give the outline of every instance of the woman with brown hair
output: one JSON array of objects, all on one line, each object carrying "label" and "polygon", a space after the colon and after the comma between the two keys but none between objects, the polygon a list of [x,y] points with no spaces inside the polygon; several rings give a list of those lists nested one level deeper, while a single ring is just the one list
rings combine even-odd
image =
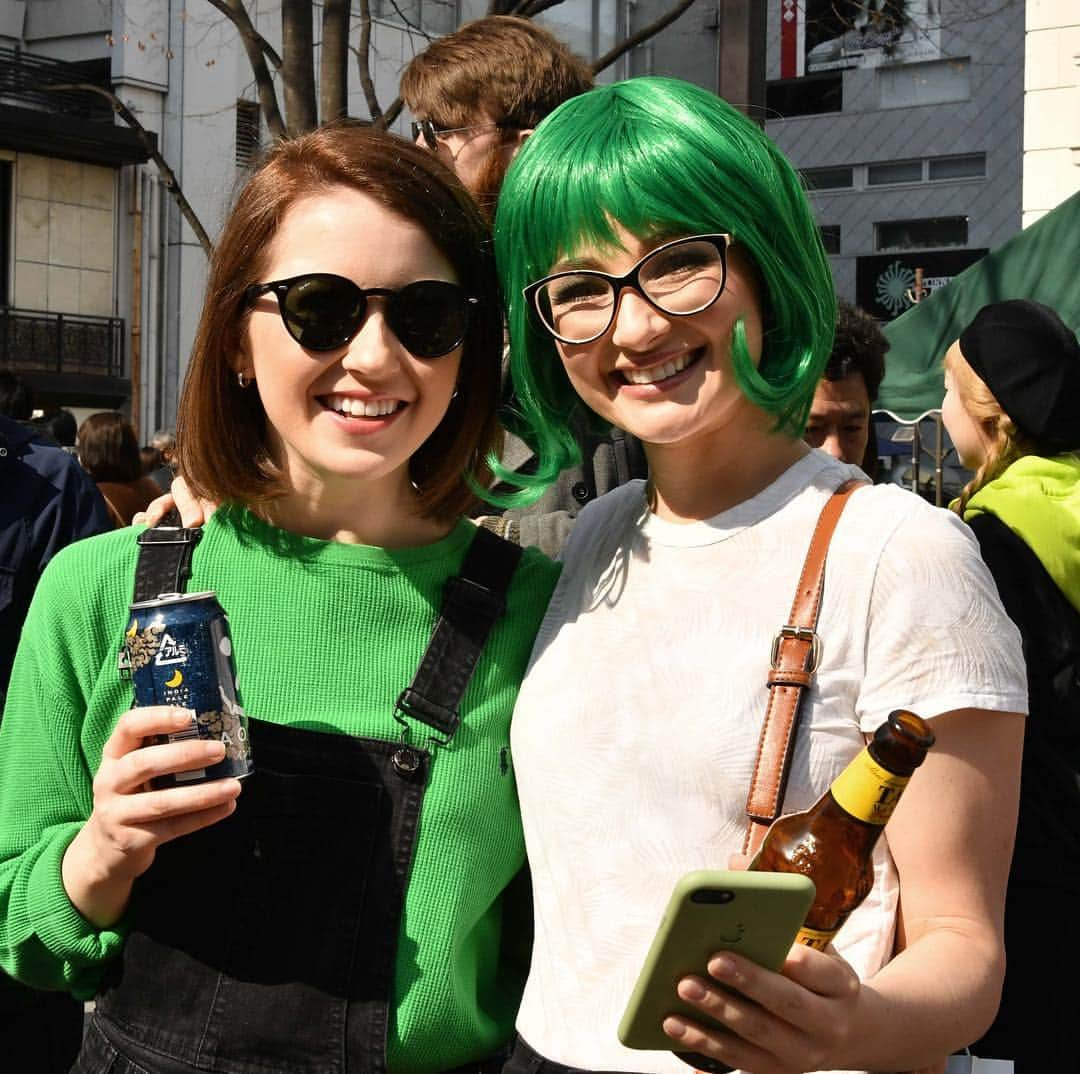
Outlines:
[{"label": "woman with brown hair", "polygon": [[466,192],[434,156],[388,135],[343,125],[280,144],[245,186],[218,242],[178,418],[179,463],[196,493],[220,504],[193,552],[190,590],[213,590],[229,615],[242,702],[248,713],[255,772],[242,784],[232,778],[150,791],[151,778],[214,765],[225,746],[197,739],[145,744],[191,726],[189,710],[131,707],[131,688],[115,670],[137,556],[132,534],[112,533],[58,556],[43,578],[20,645],[0,741],[0,966],[29,983],[97,1000],[77,1072],[136,1071],[303,1074],[343,1071],[480,1071],[509,1037],[525,969],[512,929],[524,852],[508,748],[510,711],[557,568],[536,552],[525,551],[494,614],[497,618],[452,720],[435,733],[407,693],[449,593],[486,591],[465,584],[479,531],[461,515],[489,476],[482,461],[498,447],[494,411],[500,374],[501,319],[487,229]]},{"label": "woman with brown hair", "polygon": [[116,527],[130,526],[134,514],[145,509],[161,492],[155,481],[143,474],[141,456],[134,428],[117,412],[100,412],[90,416],[80,426],[77,439],[77,449],[80,462],[96,483],[104,498]]}]

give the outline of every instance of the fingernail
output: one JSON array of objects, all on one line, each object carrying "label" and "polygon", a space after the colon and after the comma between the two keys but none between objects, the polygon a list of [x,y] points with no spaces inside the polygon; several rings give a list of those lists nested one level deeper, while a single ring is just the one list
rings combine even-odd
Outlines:
[{"label": "fingernail", "polygon": [[707,994],[706,988],[698,981],[694,979],[684,979],[679,986],[679,994],[685,999],[695,1001],[699,1001],[705,999]]},{"label": "fingernail", "polygon": [[676,1039],[680,1039],[685,1036],[688,1027],[681,1019],[674,1017],[668,1017],[663,1021],[662,1026],[665,1033],[669,1036]]},{"label": "fingernail", "polygon": [[723,955],[715,957],[708,965],[709,974],[716,979],[731,979],[735,977],[736,971],[734,961]]}]

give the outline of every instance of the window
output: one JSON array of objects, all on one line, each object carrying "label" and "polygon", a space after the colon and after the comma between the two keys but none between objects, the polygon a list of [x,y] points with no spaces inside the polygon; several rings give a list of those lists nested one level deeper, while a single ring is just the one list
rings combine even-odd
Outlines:
[{"label": "window", "polygon": [[969,59],[965,58],[951,58],[923,63],[904,63],[879,67],[876,72],[880,108],[884,109],[967,101],[971,96]]},{"label": "window", "polygon": [[235,162],[238,167],[250,167],[258,157],[260,146],[260,109],[257,103],[239,98],[236,103],[235,156]]},{"label": "window", "polygon": [[850,189],[854,186],[853,169],[849,167],[818,168],[804,169],[801,173],[805,185],[808,190]]},{"label": "window", "polygon": [[918,160],[873,164],[867,165],[867,185],[871,186],[918,182],[922,181],[923,176],[922,161]]},{"label": "window", "polygon": [[831,74],[822,76],[809,76],[793,79],[771,81],[766,86],[766,109],[770,119],[785,118],[842,111],[843,104],[842,85],[842,75]]},{"label": "window", "polygon": [[928,160],[929,170],[929,180],[936,181],[966,178],[984,178],[986,174],[986,159],[984,153],[971,154],[935,158]]},{"label": "window", "polygon": [[876,250],[881,251],[900,251],[925,248],[932,249],[945,247],[966,246],[968,241],[968,218],[962,216],[882,222],[876,223]]},{"label": "window", "polygon": [[841,225],[821,225],[818,230],[822,240],[823,245],[827,254],[833,255],[837,255],[841,253]]}]

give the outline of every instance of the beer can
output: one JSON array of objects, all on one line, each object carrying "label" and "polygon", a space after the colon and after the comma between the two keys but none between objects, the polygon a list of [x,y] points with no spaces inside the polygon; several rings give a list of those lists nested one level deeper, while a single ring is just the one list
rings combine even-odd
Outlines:
[{"label": "beer can", "polygon": [[216,739],[226,743],[225,760],[208,768],[160,776],[152,782],[155,788],[187,785],[228,777],[243,778],[253,770],[246,715],[240,704],[227,617],[213,592],[186,594],[166,594],[130,605],[131,617],[124,638],[124,661],[133,681],[136,706],[171,705],[193,711],[192,728],[162,737],[158,741],[176,741],[193,738]]}]

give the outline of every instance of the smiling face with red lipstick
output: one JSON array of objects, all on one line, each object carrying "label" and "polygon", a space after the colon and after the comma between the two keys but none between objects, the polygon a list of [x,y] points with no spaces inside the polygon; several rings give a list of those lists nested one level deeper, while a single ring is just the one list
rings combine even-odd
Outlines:
[{"label": "smiling face with red lipstick", "polygon": [[[432,300],[417,283],[458,284],[451,264],[419,225],[395,214],[364,193],[345,187],[334,187],[299,200],[289,208],[271,245],[264,276],[269,280],[310,279],[313,274],[328,274],[365,289],[390,291],[361,299],[352,338],[329,350],[315,350],[299,341],[287,325],[288,310],[301,302],[288,294],[265,293],[253,303],[248,328],[248,354],[239,371],[254,382],[266,414],[271,451],[297,497],[309,502],[340,490],[351,500],[358,495],[404,506],[413,495],[408,462],[444,419],[454,391],[461,358],[460,339],[444,354],[427,357],[415,355],[393,329],[405,319],[398,309],[406,302],[414,304],[414,321],[431,312],[422,305]],[[378,242],[358,241],[361,236],[378,236]],[[393,294],[411,288],[401,299]]]}]

